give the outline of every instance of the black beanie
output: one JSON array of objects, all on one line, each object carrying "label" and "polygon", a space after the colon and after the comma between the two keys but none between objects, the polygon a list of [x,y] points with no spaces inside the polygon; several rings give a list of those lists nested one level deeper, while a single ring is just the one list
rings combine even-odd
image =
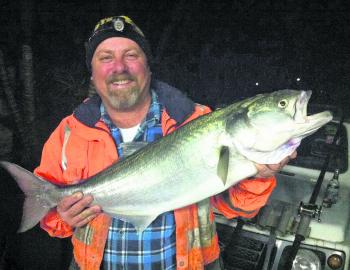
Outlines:
[{"label": "black beanie", "polygon": [[150,63],[152,58],[151,52],[149,44],[142,31],[137,26],[129,17],[125,16],[116,16],[105,18],[99,21],[95,27],[91,35],[86,44],[86,64],[89,71],[91,72],[91,63],[93,55],[98,45],[103,41],[108,38],[113,37],[124,37],[132,40],[137,43],[144,52],[147,58],[148,63]]}]

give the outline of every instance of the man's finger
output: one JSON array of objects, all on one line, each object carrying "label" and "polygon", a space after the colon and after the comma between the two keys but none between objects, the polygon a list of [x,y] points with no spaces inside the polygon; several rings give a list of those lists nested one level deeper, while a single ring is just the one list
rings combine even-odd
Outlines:
[{"label": "man's finger", "polygon": [[72,223],[74,224],[74,227],[79,227],[84,225],[95,217],[101,212],[101,208],[98,206],[96,205],[86,209],[72,219]]},{"label": "man's finger", "polygon": [[77,223],[76,223],[75,227],[81,227],[86,225],[87,224],[97,216],[97,214],[93,214],[95,215],[91,215],[86,218],[82,220]]},{"label": "man's finger", "polygon": [[295,151],[290,155],[290,159],[295,159],[297,156],[297,151]]},{"label": "man's finger", "polygon": [[77,202],[83,198],[83,196],[82,192],[78,192],[64,198],[58,203],[57,208],[58,209],[63,212],[67,211],[70,208]]},{"label": "man's finger", "polygon": [[85,209],[90,206],[93,200],[93,198],[91,195],[87,195],[82,198],[82,199],[78,201],[74,204],[66,211],[67,213],[70,217],[74,217],[82,213],[84,209]]}]

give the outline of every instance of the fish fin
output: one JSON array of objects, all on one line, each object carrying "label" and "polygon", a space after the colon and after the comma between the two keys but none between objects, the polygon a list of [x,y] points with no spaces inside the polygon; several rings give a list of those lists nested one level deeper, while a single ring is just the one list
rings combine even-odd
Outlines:
[{"label": "fish fin", "polygon": [[25,200],[23,205],[23,209],[21,223],[18,232],[23,232],[28,230],[35,226],[48,212],[54,205],[44,198],[43,194],[44,194],[49,190],[56,188],[53,184],[42,180],[27,170],[15,164],[8,162],[4,161],[0,161],[0,166],[7,170],[17,183],[18,185],[25,195]]},{"label": "fish fin", "polygon": [[228,170],[229,164],[229,148],[226,146],[222,146],[220,150],[218,166],[217,167],[217,173],[218,177],[222,180],[223,184],[225,185],[227,181]]},{"label": "fish fin", "polygon": [[253,162],[249,160],[244,158],[245,157],[235,156],[234,153],[231,157],[229,166],[228,171],[226,186],[227,187],[229,187],[235,184],[239,181],[248,177],[254,176],[257,172],[257,168]]},{"label": "fish fin", "polygon": [[109,214],[108,211],[106,213],[114,217],[130,223],[133,225],[138,232],[138,233],[142,233],[157,217],[159,214],[143,216],[139,215],[133,215],[131,214],[127,215],[110,213]]},{"label": "fish fin", "polygon": [[26,197],[23,207],[22,219],[21,222],[18,232],[24,232],[34,227],[49,211],[51,207],[48,207],[48,205],[39,200],[35,197]]}]

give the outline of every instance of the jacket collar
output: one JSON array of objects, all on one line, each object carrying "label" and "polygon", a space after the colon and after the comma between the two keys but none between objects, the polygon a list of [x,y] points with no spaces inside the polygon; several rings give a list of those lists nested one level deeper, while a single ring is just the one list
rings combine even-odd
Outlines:
[{"label": "jacket collar", "polygon": [[[194,111],[194,107],[195,105],[193,101],[189,99],[186,95],[176,88],[169,85],[163,82],[156,80],[152,80],[151,84],[151,88],[158,94],[159,102],[163,105],[170,117],[176,121],[178,126],[179,125],[184,122]],[[73,115],[81,122],[90,127],[94,127],[100,118],[100,109],[101,99],[98,95],[94,95],[94,96],[88,99],[74,110]]]}]

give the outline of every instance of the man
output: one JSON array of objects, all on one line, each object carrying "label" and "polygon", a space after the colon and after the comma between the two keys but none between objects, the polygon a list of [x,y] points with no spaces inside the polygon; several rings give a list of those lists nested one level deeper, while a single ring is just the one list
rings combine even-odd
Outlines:
[{"label": "man", "polygon": [[[209,108],[194,103],[176,89],[164,83],[152,80],[150,66],[151,54],[148,42],[139,28],[126,15],[102,19],[96,26],[87,43],[86,54],[86,63],[92,75],[92,80],[98,94],[79,106],[73,114],[63,119],[44,146],[41,164],[34,173],[58,184],[72,184],[92,176],[110,165],[128,152],[128,146],[136,147],[155,140],[170,133],[183,124],[209,112]],[[160,215],[143,233],[138,234],[131,224],[105,215],[98,205],[94,205],[92,196],[77,193],[65,198],[41,222],[41,226],[53,237],[72,237],[75,264],[81,269],[218,269],[219,249],[211,204],[227,217],[232,218],[238,216],[253,217],[266,202],[275,185],[274,175],[289,159],[273,166],[257,165],[260,178],[245,180],[221,194],[203,202]]]}]

